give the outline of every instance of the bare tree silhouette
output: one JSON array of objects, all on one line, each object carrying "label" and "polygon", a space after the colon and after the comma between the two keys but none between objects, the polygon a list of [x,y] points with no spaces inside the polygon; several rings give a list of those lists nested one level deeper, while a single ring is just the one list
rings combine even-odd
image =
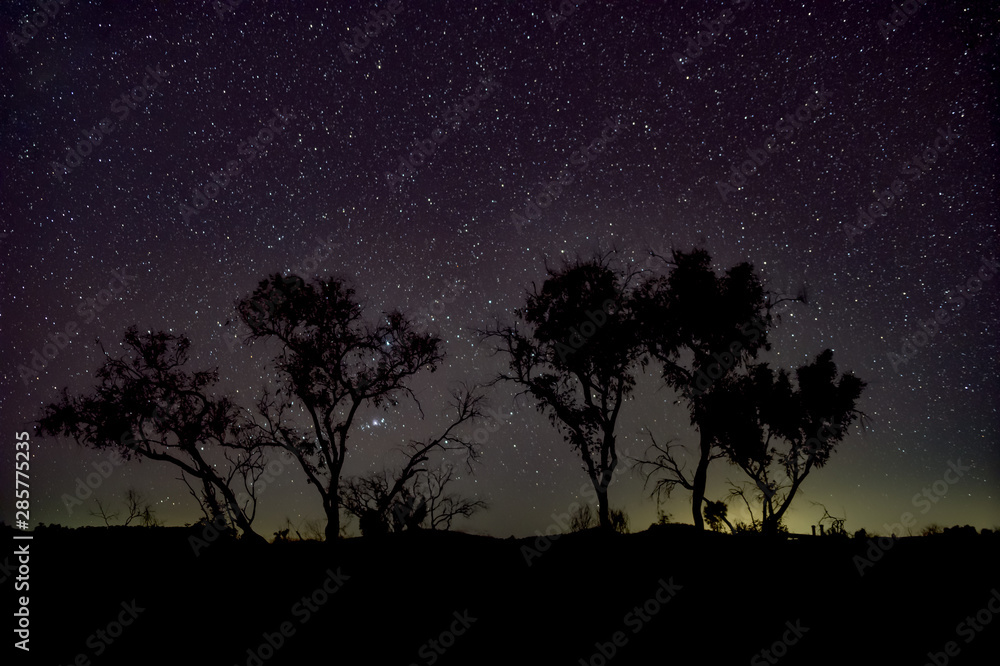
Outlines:
[{"label": "bare tree silhouette", "polygon": [[429,529],[450,529],[454,519],[460,517],[469,518],[477,512],[490,508],[485,500],[473,500],[462,496],[456,493],[446,493],[445,488],[452,482],[456,467],[451,464],[446,464],[440,468],[434,469],[419,477],[415,486],[415,494],[424,499],[427,509],[426,524]]},{"label": "bare tree silhouette", "polygon": [[370,535],[416,528],[425,524],[434,530],[442,525],[449,526],[454,518],[460,515],[469,516],[486,506],[485,502],[466,500],[455,494],[446,494],[444,488],[452,481],[454,468],[449,464],[439,470],[427,467],[432,455],[450,451],[463,453],[469,472],[479,455],[474,442],[457,434],[460,427],[479,418],[482,414],[482,396],[474,389],[461,389],[452,393],[455,416],[447,428],[438,436],[425,441],[411,441],[402,448],[407,458],[405,464],[392,474],[385,469],[345,480],[341,490],[341,505],[349,513],[357,517],[363,534]]},{"label": "bare tree silhouette", "polygon": [[[134,521],[145,527],[160,526],[160,522],[155,516],[155,511],[142,494],[134,488],[130,487],[126,492],[125,510],[127,515],[121,525],[128,526]],[[110,520],[117,518],[119,513],[110,514],[100,501],[95,498],[99,511],[90,513],[103,519],[106,525],[110,525]]]},{"label": "bare tree silhouette", "polygon": [[114,520],[116,520],[120,514],[116,512],[112,513],[109,507],[105,506],[104,502],[99,498],[94,498],[97,509],[89,512],[90,515],[101,519],[105,526],[111,526]]},{"label": "bare tree silhouette", "polygon": [[580,532],[595,526],[596,524],[596,518],[589,503],[583,503],[570,515],[570,526],[569,528],[571,532]]},{"label": "bare tree silhouette", "polygon": [[846,516],[842,518],[832,515],[825,506],[817,502],[813,502],[814,505],[821,506],[824,511],[823,516],[819,519],[818,524],[822,525],[826,524],[828,527],[825,534],[839,536],[847,536],[847,531],[845,527],[846,523]]}]

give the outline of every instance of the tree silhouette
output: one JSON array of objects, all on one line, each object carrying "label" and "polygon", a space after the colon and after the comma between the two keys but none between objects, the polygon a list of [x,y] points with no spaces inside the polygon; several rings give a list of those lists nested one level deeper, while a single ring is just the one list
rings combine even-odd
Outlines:
[{"label": "tree silhouette", "polygon": [[480,332],[483,339],[497,339],[496,350],[509,356],[509,372],[501,372],[498,381],[511,381],[536,399],[539,411],[545,414],[582,458],[583,465],[597,493],[599,526],[613,530],[608,503],[608,489],[618,462],[615,431],[621,407],[634,388],[636,369],[642,363],[644,349],[636,333],[629,283],[634,275],[612,270],[604,256],[569,264],[559,271],[550,270],[540,292],[534,284],[524,307],[514,310],[519,322],[530,327],[530,333],[523,332],[516,323]]},{"label": "tree silhouette", "polygon": [[570,532],[580,532],[595,526],[596,520],[591,507],[590,503],[583,503],[570,515]]},{"label": "tree silhouette", "polygon": [[340,533],[340,486],[342,469],[347,456],[349,435],[359,410],[366,405],[377,407],[396,404],[400,393],[416,399],[406,382],[423,368],[434,370],[443,357],[438,336],[417,332],[411,322],[398,311],[389,312],[378,324],[366,324],[362,318],[362,306],[355,298],[355,291],[338,279],[315,279],[307,284],[301,277],[275,274],[260,282],[253,294],[237,303],[238,316],[250,329],[248,340],[275,338],[281,346],[275,362],[282,386],[275,391],[264,390],[257,407],[262,420],[257,422],[255,436],[263,444],[284,448],[297,458],[311,484],[319,491],[328,521],[325,532],[327,540],[334,541]]},{"label": "tree silhouette", "polygon": [[393,482],[387,469],[370,472],[344,480],[339,490],[341,507],[349,514],[358,518],[360,531],[363,536],[378,536],[389,533],[392,525],[387,514],[394,498],[389,497]]},{"label": "tree silhouette", "polygon": [[[155,516],[155,511],[142,494],[134,488],[129,488],[126,493],[126,508],[127,514],[121,525],[128,526],[135,520],[144,527],[151,527],[160,526],[161,522]],[[101,518],[106,526],[111,526],[111,521],[117,519],[120,513],[112,513],[99,498],[95,498],[97,511],[89,511],[90,515]]]},{"label": "tree silhouette", "polygon": [[429,471],[418,478],[414,486],[414,494],[422,498],[427,508],[426,525],[429,529],[450,529],[453,520],[458,517],[469,518],[477,512],[489,508],[488,503],[483,500],[473,500],[454,493],[448,493],[444,490],[452,480],[456,469],[454,465],[446,464],[440,468]]},{"label": "tree silhouette", "polygon": [[109,507],[105,506],[104,502],[99,498],[95,497],[94,501],[98,509],[89,512],[90,515],[101,519],[105,526],[111,526],[113,521],[117,519],[120,514],[116,512],[111,512]]},{"label": "tree silhouette", "polygon": [[796,387],[785,369],[776,373],[766,364],[754,365],[746,375],[722,378],[707,405],[709,412],[718,416],[713,434],[730,461],[745,472],[758,492],[762,510],[760,525],[762,533],[773,535],[801,485],[813,469],[825,465],[855,419],[864,418],[864,414],[855,408],[866,383],[852,374],[844,373],[838,379],[832,351],[828,349],[818,355],[815,362],[796,368]]},{"label": "tree silhouette", "polygon": [[704,513],[705,521],[711,530],[716,531],[721,531],[723,525],[727,526],[731,533],[735,533],[735,529],[728,519],[728,508],[725,502],[706,500],[704,507]]},{"label": "tree silhouette", "polygon": [[464,453],[469,471],[479,454],[473,441],[463,438],[456,432],[462,424],[473,421],[481,416],[482,397],[473,390],[453,391],[453,405],[457,415],[441,435],[426,441],[410,441],[403,450],[407,457],[405,464],[392,475],[385,469],[348,479],[342,485],[340,493],[341,507],[359,519],[359,525],[364,535],[374,535],[424,526],[435,529],[443,525],[447,528],[455,517],[462,515],[468,517],[477,510],[486,506],[484,502],[466,500],[455,494],[445,494],[444,487],[452,481],[453,469],[450,463],[437,471],[426,466],[433,454],[449,451]]},{"label": "tree silhouette", "polygon": [[129,488],[126,493],[126,507],[127,515],[123,524],[127,527],[133,520],[137,520],[147,527],[157,523],[151,505],[145,499],[141,493],[134,488]]},{"label": "tree silhouette", "polygon": [[[847,532],[845,527],[846,523],[846,517],[842,518],[830,514],[827,508],[821,504],[818,505],[824,509],[824,515],[817,521],[821,526],[826,522],[829,526],[825,532],[827,535],[840,536],[847,536]],[[813,504],[818,504],[814,502]]]},{"label": "tree silhouette", "polygon": [[262,451],[246,438],[239,409],[229,398],[212,395],[211,388],[218,380],[218,370],[189,372],[182,368],[188,362],[190,342],[185,336],[161,332],[139,333],[136,327],[129,327],[124,336],[125,353],[115,359],[102,347],[106,360],[96,374],[99,383],[89,394],[71,397],[64,387],[60,401],[47,405],[35,425],[38,435],[69,435],[80,444],[99,450],[114,449],[127,460],[136,457],[170,463],[221,497],[213,511],[217,515],[225,511],[248,541],[264,543],[264,538],[254,532],[251,526],[256,510],[256,497],[252,492],[241,506],[232,487],[238,482],[249,488],[262,472],[264,463]]},{"label": "tree silhouette", "polygon": [[639,288],[636,299],[637,316],[642,337],[652,355],[661,362],[663,382],[681,394],[699,434],[694,473],[687,471],[680,454],[686,447],[668,442],[660,444],[650,432],[652,443],[645,460],[637,461],[648,482],[655,479],[653,494],[668,496],[678,486],[692,493],[692,520],[698,529],[704,529],[702,510],[710,462],[725,456],[715,444],[714,425],[719,417],[706,406],[721,380],[739,372],[763,350],[770,350],[767,333],[774,320],[773,309],[782,302],[806,300],[804,291],[794,297],[776,295],[764,289],[751,264],[745,262],[728,269],[721,277],[715,274],[708,251],[695,249],[688,253],[674,250],[670,259],[660,257],[671,269],[668,275],[648,278]]},{"label": "tree silhouette", "polygon": [[[576,508],[570,515],[569,532],[580,532],[598,526],[597,519],[592,509],[592,505],[588,503],[583,503]],[[629,519],[627,513],[622,509],[609,509],[609,516],[612,530],[616,532],[624,534],[629,532]]]}]

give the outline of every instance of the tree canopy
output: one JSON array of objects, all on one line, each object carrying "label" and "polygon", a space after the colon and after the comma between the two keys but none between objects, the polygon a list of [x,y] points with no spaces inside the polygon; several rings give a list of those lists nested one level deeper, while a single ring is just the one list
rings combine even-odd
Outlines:
[{"label": "tree canopy", "polygon": [[538,407],[579,455],[597,494],[599,523],[602,528],[613,529],[608,501],[608,489],[619,461],[615,433],[621,409],[635,387],[635,376],[644,361],[645,349],[638,335],[631,281],[634,276],[612,268],[605,256],[570,263],[557,270],[551,269],[540,290],[536,286],[527,294],[525,307],[515,310],[516,324],[499,324],[492,330],[482,331],[482,338],[494,341],[495,349],[507,356],[509,371],[502,372],[498,379],[513,383],[536,400]]},{"label": "tree canopy", "polygon": [[[263,470],[263,453],[248,439],[239,407],[228,397],[215,395],[211,388],[218,382],[218,370],[188,371],[190,341],[186,336],[160,332],[140,333],[135,326],[126,331],[123,341],[124,352],[116,357],[104,350],[105,362],[95,375],[100,382],[88,393],[72,397],[65,388],[60,400],[45,407],[37,425],[38,435],[62,435],[74,438],[79,444],[99,450],[113,449],[127,460],[138,457],[172,464],[182,472],[182,478],[191,477],[200,485],[200,495],[192,488],[207,516],[217,519],[227,514],[249,540],[264,541],[251,527],[256,511],[256,496],[252,491],[253,483]],[[235,488],[239,484],[251,491],[243,503],[237,501]]]},{"label": "tree canopy", "polygon": [[255,435],[263,445],[280,447],[294,454],[312,485],[318,490],[327,519],[326,538],[336,539],[340,530],[340,481],[348,450],[349,435],[361,408],[367,405],[378,407],[396,403],[402,395],[415,399],[408,383],[413,376],[425,369],[433,372],[444,357],[440,338],[430,333],[422,332],[399,311],[391,311],[372,324],[363,319],[363,307],[352,288],[337,278],[317,278],[308,283],[298,276],[275,274],[260,282],[253,294],[237,303],[237,312],[250,331],[249,340],[276,338],[281,348],[274,363],[280,379],[280,389],[264,392],[258,403],[259,418]]}]

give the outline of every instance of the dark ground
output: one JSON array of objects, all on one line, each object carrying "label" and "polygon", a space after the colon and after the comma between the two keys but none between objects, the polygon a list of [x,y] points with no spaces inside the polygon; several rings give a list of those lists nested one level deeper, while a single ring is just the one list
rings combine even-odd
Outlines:
[{"label": "dark ground", "polygon": [[[984,609],[1000,583],[1000,537],[948,535],[900,539],[861,577],[852,558],[870,548],[866,541],[828,537],[767,543],[757,538],[702,534],[670,526],[631,535],[580,533],[560,537],[528,567],[520,548],[533,546],[534,539],[506,540],[452,533],[405,533],[374,540],[348,539],[331,548],[317,542],[286,542],[253,549],[219,539],[195,557],[184,528],[37,529],[31,542],[31,660],[17,649],[15,663],[70,664],[82,653],[80,664],[260,664],[247,655],[287,621],[294,631],[264,664],[581,664],[605,664],[594,644],[611,642],[617,630],[623,642],[606,664],[768,664],[760,652],[780,640],[791,622],[807,629],[775,664],[926,664],[934,651],[942,665],[946,642],[955,641],[956,654],[947,661],[959,666],[1000,663],[1000,616],[977,632],[957,625]],[[313,612],[298,604],[339,568],[349,579]],[[654,615],[625,617],[670,580],[681,589]],[[134,598],[139,614],[110,644],[98,637]],[[455,613],[475,619],[442,655],[429,645],[457,622]],[[15,572],[3,584],[7,600],[21,595],[12,589]],[[14,530],[4,530],[2,539],[13,544]]]}]

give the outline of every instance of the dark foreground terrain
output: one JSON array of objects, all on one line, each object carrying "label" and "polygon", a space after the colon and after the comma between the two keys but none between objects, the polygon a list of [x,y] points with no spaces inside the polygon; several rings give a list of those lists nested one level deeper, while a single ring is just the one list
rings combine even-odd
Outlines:
[{"label": "dark foreground terrain", "polygon": [[[995,535],[949,535],[901,539],[880,553],[868,541],[827,537],[767,543],[755,538],[692,533],[687,529],[664,527],[632,535],[572,534],[555,539],[527,565],[523,548],[535,548],[535,539],[505,540],[451,533],[406,533],[375,540],[349,539],[332,548],[317,542],[282,542],[254,549],[217,539],[195,556],[184,528],[39,529],[30,543],[30,660],[18,649],[14,663],[65,664],[208,664],[253,666],[263,664],[613,664],[935,664],[971,665],[1000,663],[1000,539]],[[16,572],[7,569],[3,586],[6,600],[21,595],[12,589]],[[858,565],[867,552],[880,557],[859,576]],[[15,532],[5,530],[1,538],[12,545]]]}]

